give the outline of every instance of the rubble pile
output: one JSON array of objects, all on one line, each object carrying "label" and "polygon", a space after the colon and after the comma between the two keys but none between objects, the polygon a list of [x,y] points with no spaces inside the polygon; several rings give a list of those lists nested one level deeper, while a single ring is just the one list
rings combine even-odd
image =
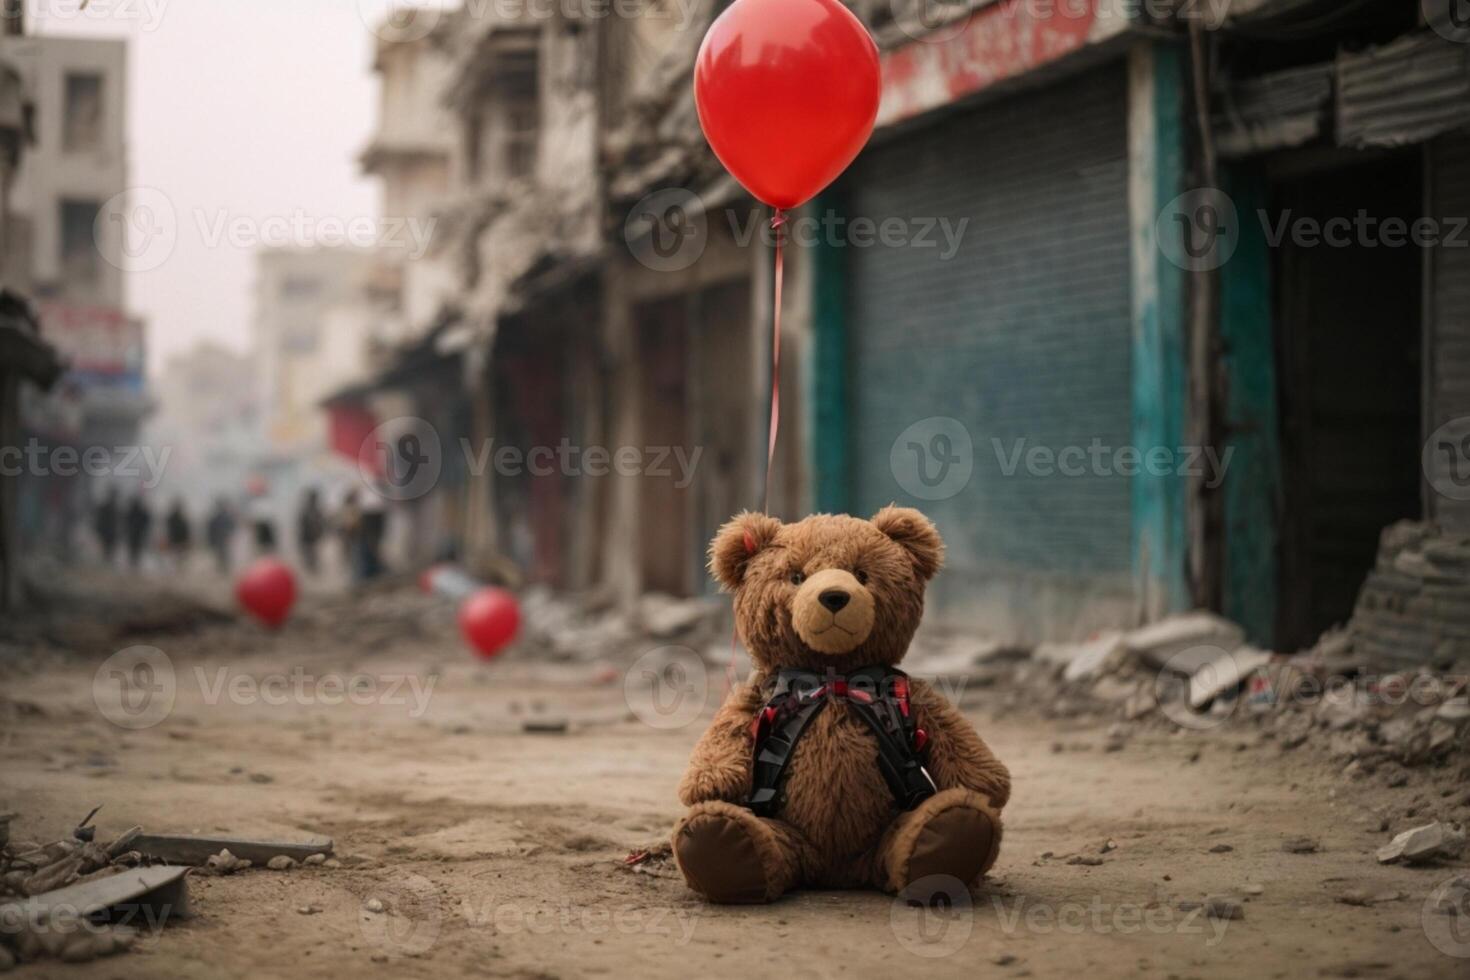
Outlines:
[{"label": "rubble pile", "polygon": [[521,594],[522,636],[517,645],[538,659],[566,662],[622,662],[661,646],[679,646],[702,652],[715,643],[728,622],[727,604],[711,598],[679,599],[655,592],[642,596],[632,610],[623,610],[598,595],[561,596],[541,587],[533,587]]},{"label": "rubble pile", "polygon": [[81,883],[110,877],[145,863],[145,857],[131,846],[142,830],[135,827],[104,844],[95,841],[95,829],[88,824],[95,811],[66,838],[46,843],[10,840],[10,823],[18,816],[14,813],[0,813],[0,971],[17,963],[52,957],[67,962],[82,962],[129,950],[135,939],[135,932],[126,926],[95,922],[65,921],[58,916],[42,921],[22,913],[14,900],[41,896]]},{"label": "rubble pile", "polygon": [[1448,670],[1456,661],[1470,658],[1470,535],[1452,533],[1433,524],[1405,521],[1387,527],[1381,535],[1375,568],[1369,574],[1359,594],[1352,617],[1342,632],[1331,637],[1336,655],[1354,658],[1368,670],[1396,670],[1428,665]]},{"label": "rubble pile", "polygon": [[47,843],[11,840],[10,827],[16,813],[0,813],[0,973],[20,962],[51,959],[78,963],[131,950],[139,936],[139,927],[155,928],[191,914],[186,879],[191,874],[226,875],[255,867],[278,871],[306,868],[340,869],[330,838],[317,837],[292,841],[227,838],[181,834],[147,834],[142,827],[132,827],[106,843],[98,843],[91,821],[101,808],[97,807],[67,837]]},{"label": "rubble pile", "polygon": [[1391,779],[1396,768],[1470,760],[1470,668],[1441,673],[1422,666],[1380,674],[1366,672],[1361,661],[1344,652],[1348,633],[1334,634],[1313,650],[1289,657],[1249,646],[1239,626],[1210,613],[1198,611],[1168,618],[1130,632],[1104,631],[1080,643],[1044,643],[1027,652],[994,644],[925,641],[914,660],[913,672],[987,687],[1008,681],[1010,704],[1035,703],[1052,716],[1067,717],[1089,713],[1112,715],[1126,722],[1155,722],[1200,732],[1226,725],[1252,726],[1287,751],[1312,740],[1345,767],[1345,774],[1360,779],[1381,770]]}]

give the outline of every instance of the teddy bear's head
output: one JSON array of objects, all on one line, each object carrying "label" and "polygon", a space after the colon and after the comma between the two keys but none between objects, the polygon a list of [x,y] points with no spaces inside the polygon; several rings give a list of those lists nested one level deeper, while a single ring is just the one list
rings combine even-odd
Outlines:
[{"label": "teddy bear's head", "polygon": [[710,548],[710,571],[723,587],[733,593],[737,628],[756,664],[765,672],[790,667],[846,672],[872,664],[895,665],[901,660],[922,617],[925,587],[942,565],[944,546],[933,524],[916,510],[889,506],[868,520],[842,515],[813,515],[791,525],[762,514],[744,512],[721,528]]}]

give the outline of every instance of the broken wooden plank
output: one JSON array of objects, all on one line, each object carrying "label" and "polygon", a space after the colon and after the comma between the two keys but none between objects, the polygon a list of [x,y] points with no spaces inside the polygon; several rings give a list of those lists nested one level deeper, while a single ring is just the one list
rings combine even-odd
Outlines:
[{"label": "broken wooden plank", "polygon": [[317,837],[299,841],[280,841],[241,839],[214,836],[151,834],[146,833],[137,835],[129,844],[130,849],[160,860],[175,864],[204,865],[208,858],[228,849],[236,858],[250,861],[257,866],[263,866],[274,856],[288,856],[298,861],[315,854],[332,854],[334,844],[330,838]]}]

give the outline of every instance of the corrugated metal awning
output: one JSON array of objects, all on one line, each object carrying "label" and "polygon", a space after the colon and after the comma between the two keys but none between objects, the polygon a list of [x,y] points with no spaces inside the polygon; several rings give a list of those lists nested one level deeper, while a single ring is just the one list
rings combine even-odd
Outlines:
[{"label": "corrugated metal awning", "polygon": [[1456,43],[1432,31],[1422,31],[1360,53],[1342,53],[1337,60],[1337,141],[1342,145],[1356,148],[1415,144],[1470,123],[1470,45]]}]

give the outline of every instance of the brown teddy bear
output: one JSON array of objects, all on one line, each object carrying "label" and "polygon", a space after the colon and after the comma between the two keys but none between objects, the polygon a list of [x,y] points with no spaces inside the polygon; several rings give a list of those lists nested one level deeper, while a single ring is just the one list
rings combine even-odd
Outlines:
[{"label": "brown teddy bear", "polygon": [[742,513],[723,527],[710,546],[710,569],[724,589],[733,593],[737,629],[757,668],[749,683],[733,691],[696,747],[678,793],[689,811],[674,829],[674,855],[690,887],[715,903],[769,902],[796,886],[875,887],[893,893],[943,880],[974,884],[996,860],[1002,833],[1000,813],[1009,798],[1010,774],[957,710],[931,687],[896,670],[922,617],[925,586],[943,564],[943,544],[933,524],[916,510],[889,506],[869,520],[820,514],[790,525],[757,513]]}]

